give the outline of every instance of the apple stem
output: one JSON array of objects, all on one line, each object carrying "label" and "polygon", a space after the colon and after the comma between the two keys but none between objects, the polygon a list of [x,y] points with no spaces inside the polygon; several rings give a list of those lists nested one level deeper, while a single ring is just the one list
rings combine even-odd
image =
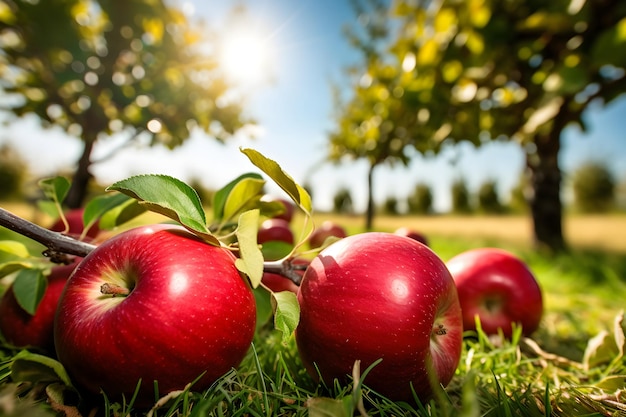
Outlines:
[{"label": "apple stem", "polygon": [[53,262],[60,263],[68,263],[71,261],[67,258],[67,254],[83,257],[90,253],[96,246],[77,240],[61,233],[52,231],[19,217],[0,207],[0,225],[29,238],[42,244],[47,248],[43,253],[43,255],[50,258]]},{"label": "apple stem", "polygon": [[124,296],[129,295],[130,291],[128,288],[120,286],[120,285],[108,283],[103,283],[100,289],[101,293],[107,295],[111,295],[114,297],[119,295]]},{"label": "apple stem", "polygon": [[437,324],[439,325],[435,325],[433,329],[434,334],[440,336],[445,335],[447,334],[447,330],[443,324]]},{"label": "apple stem", "polygon": [[307,265],[305,264],[294,264],[290,258],[285,260],[273,261],[268,261],[264,262],[264,272],[274,273],[283,276],[288,279],[295,283],[296,285],[300,285],[302,277],[297,271],[306,269]]}]

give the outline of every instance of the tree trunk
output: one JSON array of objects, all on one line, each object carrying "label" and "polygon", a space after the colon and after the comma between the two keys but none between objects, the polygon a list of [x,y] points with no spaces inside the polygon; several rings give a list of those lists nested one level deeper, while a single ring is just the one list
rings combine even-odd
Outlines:
[{"label": "tree trunk", "polygon": [[92,178],[92,175],[89,170],[91,163],[91,154],[95,140],[85,140],[83,152],[78,162],[77,167],[72,179],[72,183],[64,203],[67,208],[72,209],[82,207],[87,197],[89,184]]},{"label": "tree trunk", "polygon": [[374,204],[373,189],[373,174],[376,164],[371,164],[369,168],[367,182],[367,190],[368,196],[366,214],[366,223],[365,227],[367,231],[371,231],[373,228],[373,222],[375,206]]},{"label": "tree trunk", "polygon": [[529,202],[532,216],[535,246],[539,249],[546,249],[553,252],[564,250],[566,245],[562,229],[562,205],[560,196],[561,172],[558,161],[558,156],[560,148],[560,129],[552,129],[552,134],[539,134],[535,137],[536,153],[527,154],[527,163],[531,176],[532,191]]}]

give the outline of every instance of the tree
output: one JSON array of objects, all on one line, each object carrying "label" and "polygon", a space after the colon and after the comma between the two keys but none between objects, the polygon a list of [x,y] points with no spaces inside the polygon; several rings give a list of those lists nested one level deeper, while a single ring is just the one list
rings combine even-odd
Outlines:
[{"label": "tree", "polygon": [[23,196],[23,186],[28,173],[27,164],[14,148],[7,144],[0,145],[0,200],[7,200],[15,198],[19,198]]},{"label": "tree", "polygon": [[353,214],[353,203],[350,191],[344,187],[337,191],[333,199],[333,205],[335,213],[346,214]]},{"label": "tree", "polygon": [[461,178],[457,178],[452,184],[451,188],[451,192],[452,212],[457,213],[465,214],[471,212],[470,197],[465,181]]},{"label": "tree", "polygon": [[[626,48],[626,38],[622,34],[626,20],[626,3],[618,0],[570,1],[513,0],[488,2],[484,0],[461,1],[399,0],[390,7],[388,15],[395,21],[387,24],[387,47],[381,47],[381,37],[377,39],[377,48],[361,48],[369,53],[368,65],[361,70],[371,87],[385,86],[387,94],[380,95],[377,102],[358,99],[360,86],[354,88],[356,100],[365,108],[389,111],[380,116],[389,127],[385,136],[374,131],[367,153],[355,154],[359,157],[379,154],[388,147],[390,132],[406,132],[398,146],[406,156],[406,147],[411,146],[423,153],[436,153],[447,143],[468,141],[478,146],[491,140],[513,140],[520,143],[525,152],[532,193],[528,194],[535,242],[538,247],[559,250],[567,247],[562,233],[561,172],[558,159],[561,134],[569,124],[577,124],[584,130],[583,112],[593,102],[609,103],[626,92],[626,54],[615,53]],[[339,116],[341,131],[353,136],[347,129],[356,130],[363,127],[357,123],[352,111],[355,107],[351,102]],[[377,68],[385,68],[383,72],[392,82],[381,76]]]},{"label": "tree", "polygon": [[614,207],[615,197],[616,183],[610,170],[603,164],[596,162],[589,162],[582,165],[575,170],[572,179],[572,186],[574,194],[575,204],[581,211],[589,213],[597,213],[606,212]]},{"label": "tree", "polygon": [[225,79],[215,58],[203,50],[201,34],[180,11],[167,6],[160,0],[51,0],[34,2],[25,0],[2,0],[3,11],[0,15],[0,29],[2,36],[0,59],[0,88],[12,98],[1,103],[3,109],[17,116],[33,114],[38,117],[43,127],[57,126],[83,141],[84,147],[73,174],[72,187],[65,202],[70,208],[82,205],[91,175],[88,169],[93,162],[91,154],[95,143],[113,134],[126,134],[130,143],[147,136],[150,145],[159,144],[171,149],[180,145],[188,138],[192,129],[199,128],[222,143],[245,124],[240,103],[227,95],[232,89]]},{"label": "tree", "polygon": [[415,187],[412,195],[410,195],[407,201],[409,212],[413,214],[427,214],[432,212],[433,199],[433,195],[431,189],[427,184],[423,183],[418,183]]},{"label": "tree", "polygon": [[494,214],[498,214],[503,212],[503,207],[500,201],[500,199],[495,181],[491,180],[486,180],[479,188],[477,196],[478,208],[485,213]]}]

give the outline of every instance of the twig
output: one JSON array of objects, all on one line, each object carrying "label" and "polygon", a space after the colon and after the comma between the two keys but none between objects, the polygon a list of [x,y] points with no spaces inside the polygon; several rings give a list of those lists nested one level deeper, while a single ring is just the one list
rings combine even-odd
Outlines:
[{"label": "twig", "polygon": [[59,259],[59,255],[66,254],[84,257],[92,251],[96,246],[53,231],[49,230],[17,216],[0,207],[0,225],[40,243],[48,248],[44,251],[44,255],[54,260]]}]

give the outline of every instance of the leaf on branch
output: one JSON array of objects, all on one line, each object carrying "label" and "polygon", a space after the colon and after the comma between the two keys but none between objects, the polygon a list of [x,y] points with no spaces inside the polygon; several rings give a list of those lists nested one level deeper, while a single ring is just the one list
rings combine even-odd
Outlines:
[{"label": "leaf on branch", "polygon": [[29,258],[29,253],[27,247],[23,244],[19,242],[11,240],[4,240],[0,242],[0,262],[6,259],[10,259],[12,260],[20,258]]},{"label": "leaf on branch", "polygon": [[244,178],[237,182],[232,188],[226,199],[224,206],[223,218],[226,220],[235,218],[239,214],[256,206],[261,198],[265,181],[254,178]]},{"label": "leaf on branch", "polygon": [[70,182],[67,178],[60,176],[51,178],[43,179],[38,182],[39,186],[47,198],[60,205],[64,200],[68,193],[70,188]]},{"label": "leaf on branch", "polygon": [[283,336],[283,343],[286,343],[294,332],[299,322],[300,316],[300,308],[296,294],[290,291],[284,291],[272,293],[272,305],[274,312],[274,324],[276,329],[282,332]]},{"label": "leaf on branch", "polygon": [[83,216],[83,220],[85,228],[84,235],[88,229],[95,225],[105,214],[120,207],[124,207],[130,201],[137,202],[126,194],[119,193],[108,195],[103,195],[97,196],[92,199],[86,204]]},{"label": "leaf on branch", "polygon": [[99,224],[100,229],[107,230],[113,229],[129,221],[146,212],[146,208],[139,203],[135,198],[128,198],[125,202],[105,212],[100,219]]},{"label": "leaf on branch", "polygon": [[197,192],[187,184],[173,177],[165,175],[148,174],[135,176],[115,183],[105,190],[110,191],[118,191],[138,200],[140,204],[149,210],[163,215],[176,221],[211,244],[220,246],[219,240],[211,234],[206,224],[206,219],[204,210]]},{"label": "leaf on branch", "polygon": [[257,288],[261,281],[263,273],[263,264],[264,260],[261,251],[257,242],[257,234],[259,218],[259,209],[254,209],[245,212],[240,215],[236,234],[239,246],[240,255],[235,264],[239,271],[247,275],[253,288]]},{"label": "leaf on branch", "polygon": [[217,221],[221,221],[225,216],[224,212],[227,201],[231,192],[236,185],[240,182],[246,179],[250,179],[264,181],[261,175],[254,173],[246,173],[241,175],[216,192],[213,199],[213,205],[214,219]]},{"label": "leaf on branch", "polygon": [[16,300],[23,309],[31,315],[34,315],[40,302],[44,295],[47,287],[47,280],[41,269],[21,269],[17,274],[13,285],[13,289]]},{"label": "leaf on branch", "polygon": [[286,192],[297,205],[307,214],[311,213],[312,207],[311,199],[307,191],[293,180],[291,176],[284,172],[278,163],[266,157],[254,149],[246,148],[239,149],[249,158],[251,162],[265,173],[282,189]]}]

